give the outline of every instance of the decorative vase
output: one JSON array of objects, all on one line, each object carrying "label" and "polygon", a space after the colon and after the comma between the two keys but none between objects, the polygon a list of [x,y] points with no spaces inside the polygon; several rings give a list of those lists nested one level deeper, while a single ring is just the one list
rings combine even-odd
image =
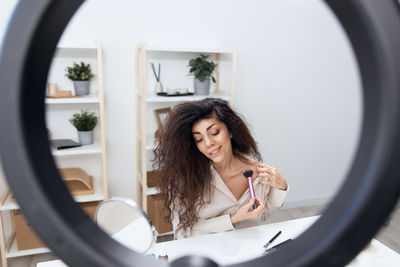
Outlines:
[{"label": "decorative vase", "polygon": [[75,95],[80,96],[88,95],[89,93],[89,89],[90,81],[73,81],[75,91]]},{"label": "decorative vase", "polygon": [[164,91],[163,92],[163,87],[161,82],[157,82],[155,86],[155,90],[154,88],[155,94],[163,93]]},{"label": "decorative vase", "polygon": [[91,131],[78,131],[78,135],[79,143],[83,145],[89,145],[93,143],[93,130]]},{"label": "decorative vase", "polygon": [[198,95],[207,95],[209,94],[210,84],[210,78],[206,78],[203,82],[195,78],[194,81],[194,93]]}]

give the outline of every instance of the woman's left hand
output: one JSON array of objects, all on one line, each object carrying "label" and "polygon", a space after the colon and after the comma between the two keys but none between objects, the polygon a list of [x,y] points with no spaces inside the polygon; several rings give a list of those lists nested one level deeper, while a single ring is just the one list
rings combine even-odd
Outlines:
[{"label": "woman's left hand", "polygon": [[263,178],[259,180],[259,183],[271,186],[281,190],[287,191],[287,183],[284,177],[279,173],[277,169],[268,165],[264,163],[257,163],[254,165],[256,168],[256,177],[260,177]]}]

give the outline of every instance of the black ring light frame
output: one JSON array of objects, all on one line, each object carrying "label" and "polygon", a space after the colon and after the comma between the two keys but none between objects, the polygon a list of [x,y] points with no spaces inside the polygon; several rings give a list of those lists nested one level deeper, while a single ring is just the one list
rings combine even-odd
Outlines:
[{"label": "black ring light frame", "polygon": [[[116,242],[94,225],[73,200],[63,183],[52,158],[45,129],[45,86],[49,67],[58,41],[66,25],[83,0],[21,0],[14,14],[4,42],[0,66],[0,80],[1,158],[8,182],[23,212],[42,240],[65,262],[71,266],[218,266],[212,260],[197,256],[188,256],[169,263],[154,260],[131,251]],[[377,232],[395,205],[400,193],[400,137],[400,33],[400,11],[396,0],[326,0],[327,5],[334,11],[349,37],[359,64],[363,88],[364,114],[361,138],[354,162],[345,182],[320,219],[309,229],[283,249],[269,255],[244,263],[231,266],[342,266],[349,262]]]}]

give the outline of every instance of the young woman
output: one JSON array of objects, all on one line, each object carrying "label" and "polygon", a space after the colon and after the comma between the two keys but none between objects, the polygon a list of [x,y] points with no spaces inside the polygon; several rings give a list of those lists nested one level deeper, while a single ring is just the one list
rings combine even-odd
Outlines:
[{"label": "young woman", "polygon": [[[171,213],[171,217],[176,239],[202,234],[220,232],[255,225],[264,220],[275,210],[282,206],[288,190],[287,182],[277,169],[261,162],[261,157],[254,139],[245,123],[238,114],[231,109],[226,101],[216,98],[208,98],[200,101],[184,103],[176,106],[168,116],[164,129],[154,153],[155,157],[154,168],[160,171],[161,179],[160,190],[166,197],[165,204]],[[252,179],[256,198],[252,200],[248,187],[248,182],[242,173],[247,168],[251,168],[253,172]],[[257,209],[251,209],[255,201],[258,205]]]}]

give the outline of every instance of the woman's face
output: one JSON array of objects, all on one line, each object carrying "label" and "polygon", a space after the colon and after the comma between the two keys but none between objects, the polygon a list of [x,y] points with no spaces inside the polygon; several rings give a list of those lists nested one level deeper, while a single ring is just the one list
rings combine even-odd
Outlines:
[{"label": "woman's face", "polygon": [[199,151],[215,163],[220,163],[227,159],[232,155],[231,136],[227,127],[224,123],[219,121],[215,118],[210,118],[206,119],[202,119],[198,121],[193,125],[192,130],[193,137]]}]

